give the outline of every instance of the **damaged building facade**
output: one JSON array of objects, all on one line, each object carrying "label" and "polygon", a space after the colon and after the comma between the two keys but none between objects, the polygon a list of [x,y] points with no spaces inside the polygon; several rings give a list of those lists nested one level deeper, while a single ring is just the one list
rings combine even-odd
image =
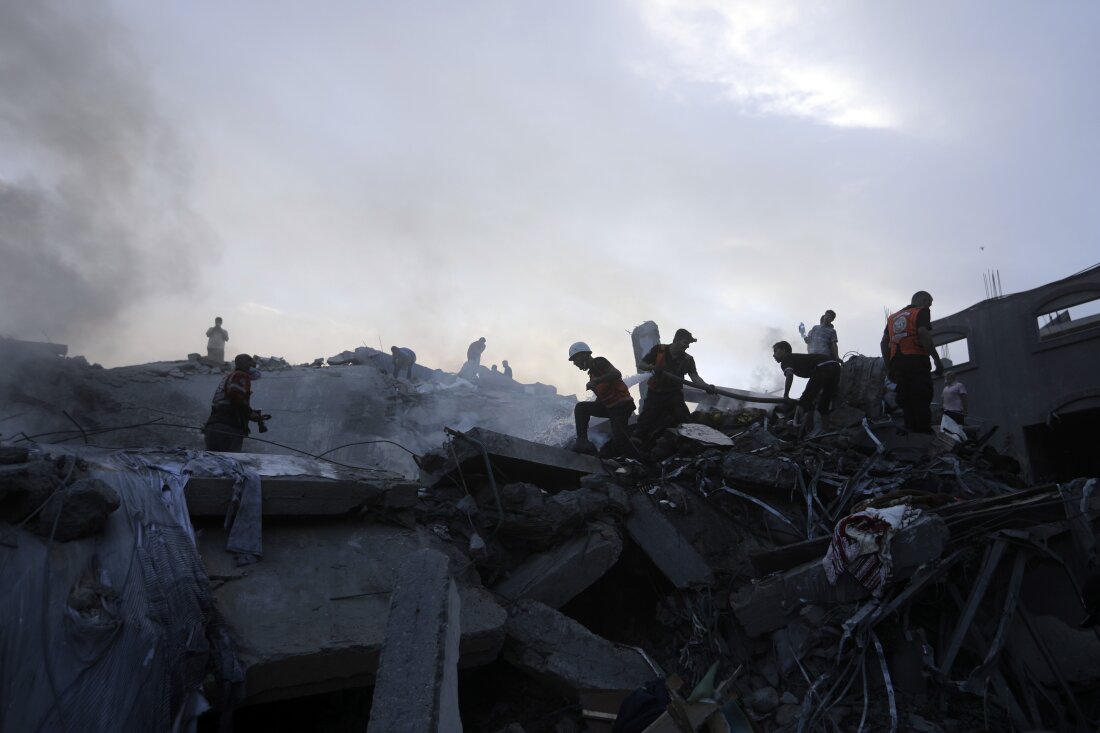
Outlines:
[{"label": "damaged building facade", "polygon": [[[989,299],[933,323],[934,342],[953,362],[953,368],[968,390],[973,415],[981,428],[999,430],[994,442],[1026,464],[1034,481],[1067,480],[1075,476],[1100,474],[1100,457],[1090,446],[1100,431],[1100,382],[1092,365],[1100,363],[1100,264],[1059,281],[1024,292]],[[937,395],[943,385],[942,379],[937,381]]]},{"label": "damaged building facade", "polygon": [[[194,434],[219,373],[192,360],[107,371],[52,353],[25,354],[4,390],[0,480],[0,730],[230,730],[575,732],[584,731],[922,731],[1094,731],[1100,719],[1100,574],[1095,565],[1100,503],[1093,472],[1039,484],[987,441],[901,434],[881,412],[882,360],[856,356],[846,361],[834,430],[802,441],[755,395],[723,388],[738,399],[703,397],[690,422],[663,433],[652,461],[606,460],[569,451],[572,401],[535,386],[466,382],[426,368],[412,382],[389,377],[386,356],[366,349],[340,355],[323,368],[269,362],[255,400],[274,416],[270,434],[299,448],[296,456],[274,443],[246,442],[246,454],[207,454]],[[974,368],[960,371],[985,417],[983,332],[966,332]],[[1068,291],[1032,305],[1073,310]],[[646,323],[634,339],[660,341],[656,324]],[[950,334],[949,318],[936,323],[937,340]]]}]

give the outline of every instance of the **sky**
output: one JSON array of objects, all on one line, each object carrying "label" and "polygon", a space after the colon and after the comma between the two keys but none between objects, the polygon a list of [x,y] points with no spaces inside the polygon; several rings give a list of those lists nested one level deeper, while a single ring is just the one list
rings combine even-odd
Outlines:
[{"label": "sky", "polygon": [[0,336],[61,342],[105,367],[179,358],[205,349],[205,330],[221,315],[231,336],[227,349],[306,362],[360,346],[413,348],[424,365],[458,371],[470,341],[486,337],[485,365],[508,359],[518,380],[554,384],[563,393],[583,392],[584,376],[565,360],[569,344],[580,339],[632,374],[631,328],[653,319],[666,339],[683,326],[700,340],[691,349],[704,380],[734,388],[769,389],[782,381],[769,346],[833,308],[841,352],[877,353],[885,310],[903,307],[916,289],[934,294],[933,319],[984,299],[983,272],[997,270],[1006,294],[1037,287],[1100,262],[1100,164],[1099,5],[1091,2],[745,2],[646,0],[591,2],[224,2],[150,3],[143,0],[4,0],[0,5]]}]

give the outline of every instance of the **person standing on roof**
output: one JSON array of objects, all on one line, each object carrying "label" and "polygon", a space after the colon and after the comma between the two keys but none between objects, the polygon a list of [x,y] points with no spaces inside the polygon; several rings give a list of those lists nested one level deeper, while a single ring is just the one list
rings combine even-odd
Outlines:
[{"label": "person standing on roof", "polygon": [[512,379],[513,377],[513,371],[509,364],[508,360],[502,360],[502,372],[505,377]]},{"label": "person standing on roof", "polygon": [[220,366],[225,363],[225,344],[228,340],[228,332],[222,326],[223,319],[220,317],[216,317],[214,326],[210,328],[205,332],[208,339],[207,350],[207,360]]},{"label": "person standing on roof", "polygon": [[807,354],[820,354],[830,356],[834,359],[839,359],[837,334],[833,325],[836,315],[832,309],[826,310],[819,320],[819,324],[812,327],[808,333],[804,329],[804,325],[800,324],[800,332],[807,346]]},{"label": "person standing on roof", "polygon": [[815,406],[821,418],[821,428],[823,432],[829,430],[829,416],[831,412],[833,399],[840,381],[841,367],[839,360],[828,354],[795,354],[790,344],[784,340],[773,344],[773,357],[785,374],[784,398],[788,399],[794,376],[809,379],[798,402],[793,421],[796,426],[799,437],[805,434],[812,423]]},{"label": "person standing on roof", "polygon": [[897,401],[903,412],[905,428],[911,432],[931,433],[931,402],[933,395],[933,386],[929,366],[929,357],[934,361],[936,377],[943,373],[943,364],[932,342],[930,308],[934,298],[926,291],[919,291],[912,296],[910,305],[888,317],[880,345],[889,376],[897,385]]},{"label": "person standing on roof", "polygon": [[203,429],[207,451],[241,452],[244,438],[250,433],[248,423],[252,421],[260,423],[261,432],[265,429],[261,421],[265,418],[257,410],[253,410],[250,403],[252,382],[260,377],[254,360],[248,353],[235,356],[234,369],[222,378],[214,394],[210,415]]},{"label": "person standing on roof", "polygon": [[404,347],[391,346],[391,353],[393,361],[393,377],[396,379],[403,368],[406,372],[406,379],[412,380],[412,368],[416,361],[416,355],[414,351],[408,348]]},{"label": "person standing on roof", "polygon": [[688,420],[689,412],[684,398],[682,377],[688,375],[694,384],[713,394],[714,387],[703,380],[697,372],[694,358],[687,353],[690,344],[697,341],[688,330],[682,328],[677,330],[671,345],[657,344],[645,355],[638,367],[639,371],[653,373],[647,384],[648,388],[637,426],[637,432],[644,445],[650,444],[663,429],[676,426]]},{"label": "person standing on roof", "polygon": [[569,347],[568,358],[578,369],[588,372],[589,380],[586,385],[586,389],[593,391],[596,397],[595,401],[579,401],[574,409],[576,432],[574,452],[596,454],[596,448],[588,438],[589,423],[592,417],[608,418],[611,426],[612,440],[606,451],[607,455],[620,455],[631,448],[628,424],[630,415],[635,411],[635,402],[622,378],[622,374],[605,357],[593,357],[591,349],[585,342],[576,342]]}]

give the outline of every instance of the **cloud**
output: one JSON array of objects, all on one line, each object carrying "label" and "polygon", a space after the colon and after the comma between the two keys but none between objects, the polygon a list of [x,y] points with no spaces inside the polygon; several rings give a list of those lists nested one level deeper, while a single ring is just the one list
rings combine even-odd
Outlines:
[{"label": "cloud", "polygon": [[665,88],[700,85],[716,88],[715,97],[734,103],[748,114],[803,117],[832,126],[862,128],[897,128],[902,124],[896,111],[872,93],[849,68],[824,54],[817,58],[807,38],[826,13],[821,6],[775,0],[731,2],[715,0],[648,0],[643,6],[642,19],[660,48],[658,57],[635,65],[639,73]]},{"label": "cloud", "polygon": [[13,0],[0,4],[0,137],[0,250],[1,331],[33,338],[66,339],[99,331],[125,306],[158,292],[186,287],[211,236],[187,203],[189,167],[173,128],[159,115],[139,62],[128,52],[127,39],[113,18],[97,4],[48,0]]}]

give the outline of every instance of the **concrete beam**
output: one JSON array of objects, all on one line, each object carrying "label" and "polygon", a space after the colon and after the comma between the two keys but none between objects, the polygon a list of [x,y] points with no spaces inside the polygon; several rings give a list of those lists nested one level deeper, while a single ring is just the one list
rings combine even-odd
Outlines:
[{"label": "concrete beam", "polygon": [[575,695],[581,690],[632,690],[659,676],[637,652],[622,648],[595,634],[563,614],[535,601],[525,600],[518,603],[509,618],[506,627],[507,639],[502,653],[504,660],[534,677]]},{"label": "concrete beam", "polygon": [[458,700],[457,668],[459,651],[459,623],[461,607],[458,592],[449,570],[449,561],[446,555],[432,549],[422,549],[412,554],[404,564],[391,597],[387,630],[374,690],[368,733],[460,733],[462,729]]},{"label": "concrete beam", "polygon": [[713,584],[714,578],[710,565],[679,532],[647,495],[635,494],[631,496],[632,513],[626,520],[627,531],[633,540],[675,587],[683,589],[695,586]]},{"label": "concrete beam", "polygon": [[[263,454],[238,453],[230,456],[244,467],[257,471],[262,481],[262,514],[269,516],[343,515],[363,506],[382,508],[405,508],[416,504],[418,485],[390,472],[359,472],[307,457]],[[193,516],[224,516],[233,492],[233,478],[203,473],[202,463],[188,464],[193,473],[185,488],[189,513]]]},{"label": "concrete beam", "polygon": [[[787,616],[808,604],[832,605],[853,602],[870,597],[871,593],[850,575],[842,575],[835,586],[829,583],[820,557],[779,575],[740,589],[730,595],[730,603],[736,617],[751,638],[785,627],[788,622]],[[951,534],[941,518],[935,515],[925,515],[910,526],[894,534],[890,545],[893,562],[892,578],[907,578],[918,566],[938,558],[943,552]]]},{"label": "concrete beam", "polygon": [[732,487],[752,493],[752,488],[769,489],[769,495],[787,497],[797,484],[798,466],[793,462],[741,453],[728,452],[723,461],[723,476]]},{"label": "concrete beam", "polygon": [[615,528],[603,523],[594,523],[590,529],[547,551],[532,555],[507,578],[493,588],[494,592],[509,600],[531,599],[559,609],[605,574],[618,561],[622,548],[622,537]]},{"label": "concrete beam", "polygon": [[424,457],[420,478],[423,486],[436,486],[461,467],[464,472],[484,473],[484,458],[478,443],[485,448],[491,462],[507,475],[511,481],[532,482],[545,487],[561,484],[578,485],[581,476],[604,471],[599,459],[593,456],[578,454],[570,450],[536,443],[482,428],[474,428],[453,439],[454,455],[444,447]]}]

